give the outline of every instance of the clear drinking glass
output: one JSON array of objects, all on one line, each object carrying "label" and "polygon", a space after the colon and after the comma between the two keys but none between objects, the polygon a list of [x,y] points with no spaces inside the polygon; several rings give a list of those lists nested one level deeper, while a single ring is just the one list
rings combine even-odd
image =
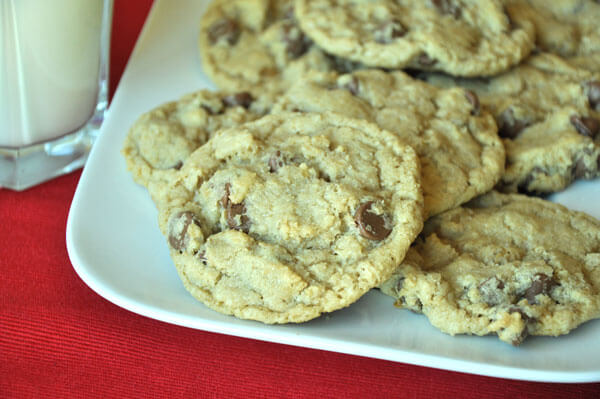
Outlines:
[{"label": "clear drinking glass", "polygon": [[22,190],[78,168],[84,164],[104,117],[108,103],[108,66],[113,0],[0,0],[0,187]]}]

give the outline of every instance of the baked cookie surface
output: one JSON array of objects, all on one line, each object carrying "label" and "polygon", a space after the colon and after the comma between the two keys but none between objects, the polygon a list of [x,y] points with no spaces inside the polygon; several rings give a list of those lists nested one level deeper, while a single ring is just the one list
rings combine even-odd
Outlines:
[{"label": "baked cookie surface", "polygon": [[203,90],[183,96],[178,100],[163,104],[140,116],[130,129],[123,144],[122,153],[126,161],[127,166],[135,181],[149,189],[150,193],[154,198],[161,185],[165,184],[177,171],[192,152],[203,144],[219,129],[233,126],[256,119],[267,112],[270,106],[268,102],[253,98],[250,94],[245,92],[231,93]]},{"label": "baked cookie surface", "polygon": [[[593,0],[555,0],[551,1],[541,0],[519,0],[513,7],[513,11],[534,23],[536,32],[536,44],[539,50],[556,54],[565,58],[578,57],[596,54],[600,54],[600,13],[600,2]],[[597,65],[595,71],[600,71],[600,65]]]},{"label": "baked cookie surface", "polygon": [[529,335],[543,335],[556,336],[567,333],[582,323],[600,316],[600,221],[583,213],[573,211],[551,202],[518,194],[502,194],[491,192],[461,207],[444,213],[428,220],[423,231],[392,278],[381,286],[382,292],[397,299],[396,306],[423,313],[435,327],[448,334],[496,334],[502,340],[517,346]]},{"label": "baked cookie surface", "polygon": [[173,260],[186,289],[197,299],[218,312],[268,323],[302,322],[349,305],[389,277],[422,227],[422,196],[420,188],[418,158],[412,149],[391,134],[367,122],[330,114],[271,114],[253,122],[221,131],[187,159],[179,174],[165,190],[165,200],[159,208],[159,225],[167,240]]},{"label": "baked cookie surface", "polygon": [[395,68],[413,68],[421,70],[437,70],[460,76],[488,76],[504,71],[526,57],[534,46],[534,25],[521,14],[511,14],[504,1],[493,0],[295,0],[295,11],[302,30],[322,48],[329,53],[374,67]]},{"label": "baked cookie surface", "polygon": [[374,122],[393,133],[414,148],[420,158],[422,175],[422,183],[426,217],[455,207],[491,189],[498,181],[503,173],[505,154],[493,116],[488,112],[481,109],[476,95],[463,89],[440,89],[411,77],[403,72],[386,72],[378,70],[362,70],[342,75],[328,81],[312,82],[298,82],[273,105],[273,113],[280,110],[318,112],[330,111]]},{"label": "baked cookie surface", "polygon": [[284,91],[294,82],[307,76],[316,77],[340,69],[350,68],[351,63],[328,55],[319,48],[299,29],[294,15],[293,0],[217,0],[210,3],[201,21],[199,44],[202,65],[205,72],[220,89],[236,91],[248,91],[258,96],[276,95]]},{"label": "baked cookie surface", "polygon": [[458,79],[439,74],[424,74],[426,81],[441,87],[460,86],[473,91],[478,95],[482,105],[495,115],[506,150],[506,170],[498,187],[501,191],[512,192],[518,191],[537,194],[552,193],[563,189],[576,179],[591,179],[600,175],[600,75],[575,66],[555,55],[546,53],[533,56],[520,65],[505,73],[489,79]]}]

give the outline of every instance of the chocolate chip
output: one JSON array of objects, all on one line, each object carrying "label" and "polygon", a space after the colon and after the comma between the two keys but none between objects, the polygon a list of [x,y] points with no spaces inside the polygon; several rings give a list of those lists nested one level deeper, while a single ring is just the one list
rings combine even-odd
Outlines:
[{"label": "chocolate chip", "polygon": [[331,181],[331,180],[330,176],[325,173],[321,171],[320,171],[318,175],[320,179],[321,179],[327,183],[330,183]]},{"label": "chocolate chip", "polygon": [[242,231],[248,234],[250,227],[250,222],[249,218],[245,215],[246,211],[245,205],[243,203],[238,203],[236,204],[232,203],[229,197],[230,193],[230,183],[225,184],[225,191],[220,201],[221,205],[225,210],[225,215],[228,227],[232,229]]},{"label": "chocolate chip", "polygon": [[537,273],[539,274],[534,275],[530,286],[523,295],[524,298],[527,299],[530,304],[537,304],[536,296],[541,294],[548,295],[550,291],[555,284],[554,280],[551,277],[541,273]]},{"label": "chocolate chip", "polygon": [[527,338],[528,334],[528,325],[535,320],[531,318],[521,309],[516,307],[512,307],[507,310],[511,313],[519,313],[521,317],[525,324],[522,330],[519,335],[514,338],[511,343],[514,346],[518,346]]},{"label": "chocolate chip", "polygon": [[325,53],[326,58],[328,61],[330,68],[342,74],[350,73],[360,68],[360,64],[353,62],[343,58],[338,57]]},{"label": "chocolate chip", "polygon": [[374,38],[377,43],[383,44],[387,44],[392,42],[395,38],[401,37],[405,35],[406,31],[400,22],[396,20],[390,20],[384,22],[375,29],[374,34]]},{"label": "chocolate chip", "polygon": [[248,109],[254,100],[251,94],[247,92],[241,92],[226,96],[222,99],[223,105],[227,107],[240,106],[244,108]]},{"label": "chocolate chip", "polygon": [[292,59],[296,59],[305,53],[308,49],[310,42],[303,33],[296,25],[292,23],[287,24],[283,25],[282,30],[283,41],[285,42],[286,47],[285,47],[287,55]]},{"label": "chocolate chip", "polygon": [[417,61],[417,63],[422,66],[424,67],[428,67],[433,66],[436,62],[436,60],[432,58],[427,54],[426,53],[422,53],[418,56]]},{"label": "chocolate chip", "polygon": [[571,171],[573,179],[588,178],[594,177],[595,172],[600,170],[600,154],[597,156],[595,166],[593,160],[591,166],[587,166],[585,160],[584,160],[586,156],[590,158],[593,156],[593,151],[589,149],[584,149],[582,154],[576,156],[573,160],[573,165]]},{"label": "chocolate chip", "polygon": [[342,88],[347,90],[354,95],[358,95],[360,87],[359,80],[354,76],[352,76],[351,79],[347,83],[342,86]]},{"label": "chocolate chip", "polygon": [[214,44],[224,39],[229,45],[234,45],[238,41],[240,34],[240,29],[236,21],[224,18],[213,23],[208,29],[208,35],[210,43]]},{"label": "chocolate chip", "polygon": [[521,316],[522,320],[526,321],[524,322],[529,322],[531,318],[525,313],[522,309],[515,306],[513,306],[508,309],[509,313],[519,313]]},{"label": "chocolate chip", "polygon": [[397,282],[395,288],[396,292],[398,293],[402,290],[404,283],[405,277],[400,277]]},{"label": "chocolate chip", "polygon": [[205,251],[201,251],[196,254],[196,255],[201,262],[205,265],[207,264],[207,260],[206,256]]},{"label": "chocolate chip", "polygon": [[231,202],[229,206],[226,210],[226,217],[228,226],[232,229],[242,231],[248,234],[250,225],[248,217],[245,215],[246,209],[244,203],[237,204],[233,204]]},{"label": "chocolate chip", "polygon": [[588,172],[588,170],[582,157],[575,162],[575,163],[572,169],[572,175],[573,179],[577,179],[584,178]]},{"label": "chocolate chip", "polygon": [[230,183],[226,183],[224,189],[224,193],[220,200],[220,206],[226,209],[229,206],[230,202],[230,197],[229,199],[230,193],[230,187],[231,187]]},{"label": "chocolate chip", "polygon": [[214,115],[218,114],[222,112],[222,110],[213,110],[210,106],[203,104],[199,106],[210,115]]},{"label": "chocolate chip", "polygon": [[175,249],[181,251],[185,250],[187,243],[187,232],[189,227],[192,223],[199,226],[199,223],[194,213],[190,211],[184,211],[174,214],[170,219],[168,225],[168,241],[170,246]]},{"label": "chocolate chip", "polygon": [[529,188],[530,184],[534,181],[537,175],[541,174],[545,174],[542,168],[538,167],[534,167],[518,185],[517,189],[519,193],[535,196],[541,194]]},{"label": "chocolate chip", "polygon": [[450,15],[455,18],[459,18],[461,14],[461,10],[460,6],[456,5],[453,0],[432,0],[433,5],[436,7],[441,14]]},{"label": "chocolate chip", "polygon": [[480,103],[479,99],[477,95],[474,91],[470,90],[465,90],[465,95],[467,99],[472,106],[472,108],[471,115],[478,116],[480,113]]},{"label": "chocolate chip", "polygon": [[478,287],[481,296],[484,302],[491,306],[494,306],[504,302],[505,296],[503,291],[504,287],[504,282],[494,276],[487,279],[481,283]]},{"label": "chocolate chip", "polygon": [[509,30],[512,31],[518,28],[510,13],[507,9],[506,6],[503,6],[503,11],[508,21],[509,25]]},{"label": "chocolate chip", "polygon": [[269,171],[270,173],[274,173],[278,171],[284,165],[284,161],[283,159],[280,151],[276,151],[276,153],[272,155],[269,159],[268,163],[269,167]]},{"label": "chocolate chip", "polygon": [[574,126],[578,133],[584,136],[594,138],[600,130],[600,122],[597,118],[574,115],[571,115],[570,120],[571,124]]},{"label": "chocolate chip", "polygon": [[516,138],[522,130],[528,126],[528,123],[522,120],[517,119],[514,115],[514,111],[510,108],[506,108],[497,118],[498,128],[498,133],[500,137],[512,139]]},{"label": "chocolate chip", "polygon": [[588,100],[591,107],[597,111],[600,111],[600,81],[591,81],[586,84],[588,93]]},{"label": "chocolate chip", "polygon": [[415,302],[415,307],[410,309],[413,311],[413,312],[421,314],[423,309],[423,305],[421,300],[418,297]]},{"label": "chocolate chip", "polygon": [[379,241],[384,239],[392,232],[386,225],[385,219],[382,215],[378,215],[370,211],[374,201],[369,201],[359,206],[355,213],[354,218],[356,225],[358,226],[360,235],[368,239]]}]

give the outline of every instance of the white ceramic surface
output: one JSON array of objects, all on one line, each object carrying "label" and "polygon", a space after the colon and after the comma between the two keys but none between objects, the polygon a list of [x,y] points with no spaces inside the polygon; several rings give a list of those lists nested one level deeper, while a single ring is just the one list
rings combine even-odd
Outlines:
[{"label": "white ceramic surface", "polygon": [[[171,262],[165,242],[157,226],[157,213],[145,189],[135,184],[126,169],[120,150],[129,127],[142,112],[194,90],[213,87],[201,70],[196,41],[200,17],[207,1],[181,0],[174,1],[158,0],[155,4],[116,92],[100,136],[85,167],[71,207],[67,228],[67,245],[70,258],[77,273],[93,290],[110,301],[131,311],[166,322],[198,329],[274,342],[321,349],[469,373],[526,380],[564,382],[600,381],[600,320],[587,323],[566,336],[558,338],[530,337],[519,349],[503,343],[495,337],[449,336],[441,333],[431,326],[425,317],[393,308],[391,299],[375,290],[348,308],[301,325],[268,326],[257,322],[239,320],[213,312],[192,298],[184,289]],[[573,208],[583,210],[600,219],[600,180],[578,183],[553,199]]]}]

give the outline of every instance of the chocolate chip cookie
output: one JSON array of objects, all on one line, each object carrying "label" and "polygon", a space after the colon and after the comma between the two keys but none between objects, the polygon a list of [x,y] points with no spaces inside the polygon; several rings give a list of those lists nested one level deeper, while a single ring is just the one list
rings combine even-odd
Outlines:
[{"label": "chocolate chip cookie", "polygon": [[518,63],[528,55],[534,46],[534,25],[521,14],[514,14],[504,6],[506,2],[498,0],[295,0],[296,15],[303,31],[321,47],[329,53],[374,67],[395,68],[413,68],[421,70],[437,70],[460,76],[488,76],[501,72]]},{"label": "chocolate chip cookie", "polygon": [[489,79],[459,79],[437,74],[423,75],[428,82],[444,87],[459,85],[477,94],[483,107],[490,109],[496,118],[500,134],[505,144],[507,160],[505,173],[498,188],[502,191],[511,192],[520,191],[525,193],[544,194],[562,190],[575,179],[591,179],[600,175],[600,75],[574,66],[554,54],[534,55],[522,64],[503,74]]},{"label": "chocolate chip cookie", "polygon": [[[539,50],[554,53],[566,58],[591,56],[600,54],[600,5],[599,1],[591,0],[521,0],[513,3],[511,12],[518,14],[534,23],[536,31],[536,44]],[[600,65],[595,65],[595,71],[600,72]]]},{"label": "chocolate chip cookie", "polygon": [[426,217],[455,207],[491,189],[499,180],[503,172],[505,153],[492,115],[480,106],[479,100],[474,92],[461,89],[440,89],[411,77],[401,71],[389,72],[378,70],[361,70],[326,81],[314,82],[300,82],[289,90],[273,107],[273,113],[281,110],[318,112],[331,111],[374,122],[395,134],[415,149],[421,161],[422,179]]},{"label": "chocolate chip cookie", "polygon": [[422,227],[422,196],[420,188],[418,159],[414,151],[395,136],[368,122],[331,114],[282,114],[269,114],[253,122],[222,130],[190,156],[169,186],[164,187],[166,199],[159,208],[159,224],[166,237],[173,260],[185,287],[194,297],[216,311],[266,323],[302,322],[349,305],[389,277]]},{"label": "chocolate chip cookie", "polygon": [[247,92],[230,93],[202,90],[184,96],[178,100],[166,103],[140,116],[128,132],[122,151],[128,168],[136,182],[147,187],[154,198],[162,185],[183,165],[183,161],[196,149],[207,141],[212,134],[219,129],[233,126],[256,119],[268,112],[270,105],[265,99],[255,98]]},{"label": "chocolate chip cookie", "polygon": [[492,192],[459,208],[446,212],[428,220],[423,231],[392,278],[381,286],[381,291],[397,299],[396,306],[424,314],[434,326],[449,334],[496,334],[502,340],[517,346],[529,335],[543,335],[556,336],[567,333],[582,323],[600,316],[600,221],[583,213],[572,211],[560,205],[541,199],[515,194],[508,195]]},{"label": "chocolate chip cookie", "polygon": [[294,82],[306,76],[316,77],[336,70],[354,67],[350,62],[338,59],[327,54],[319,48],[299,29],[294,15],[293,0],[217,0],[210,3],[202,18],[199,39],[201,61],[205,72],[219,88],[232,91],[248,91],[256,95],[276,95],[284,91]]}]

